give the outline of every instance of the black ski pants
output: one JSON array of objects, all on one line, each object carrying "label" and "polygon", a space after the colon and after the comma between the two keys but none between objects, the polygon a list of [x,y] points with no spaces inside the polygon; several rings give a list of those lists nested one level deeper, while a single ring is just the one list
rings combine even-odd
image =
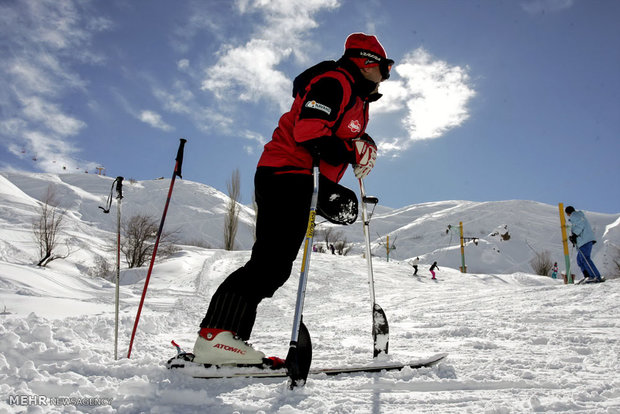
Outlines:
[{"label": "black ski pants", "polygon": [[255,176],[255,197],[258,208],[256,227],[256,238],[249,261],[226,278],[218,288],[212,298],[207,313],[200,326],[202,327],[223,329],[232,331],[245,340],[249,339],[255,321],[257,308],[262,299],[270,297],[288,280],[294,262],[305,237],[308,221],[313,185],[312,175],[294,173],[276,174],[272,168],[259,167]]}]

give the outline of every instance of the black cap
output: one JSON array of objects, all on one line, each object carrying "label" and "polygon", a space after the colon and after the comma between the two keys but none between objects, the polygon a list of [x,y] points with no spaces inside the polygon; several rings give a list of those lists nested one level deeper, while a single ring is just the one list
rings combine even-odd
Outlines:
[{"label": "black cap", "polygon": [[567,206],[565,209],[565,213],[570,215],[571,214],[575,211],[574,207],[572,206]]}]

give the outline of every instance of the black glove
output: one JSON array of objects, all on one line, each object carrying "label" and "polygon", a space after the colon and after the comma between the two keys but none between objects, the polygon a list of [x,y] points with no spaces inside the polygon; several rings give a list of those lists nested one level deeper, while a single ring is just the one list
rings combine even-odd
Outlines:
[{"label": "black glove", "polygon": [[570,237],[569,235],[569,239],[573,245],[574,246],[576,245],[577,241],[577,235],[573,233],[572,233]]},{"label": "black glove", "polygon": [[314,159],[318,158],[332,165],[339,165],[345,163],[350,163],[351,159],[355,157],[351,154],[343,140],[333,136],[326,136],[305,141],[300,144],[308,150]]}]

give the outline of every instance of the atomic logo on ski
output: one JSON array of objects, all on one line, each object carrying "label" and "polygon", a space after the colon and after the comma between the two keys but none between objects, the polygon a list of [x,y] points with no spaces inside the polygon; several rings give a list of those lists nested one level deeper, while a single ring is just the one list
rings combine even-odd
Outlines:
[{"label": "atomic logo on ski", "polygon": [[245,351],[226,345],[219,343],[215,345],[214,344],[214,348],[222,349],[225,351],[227,351],[237,353],[243,355],[247,354],[246,353]]}]

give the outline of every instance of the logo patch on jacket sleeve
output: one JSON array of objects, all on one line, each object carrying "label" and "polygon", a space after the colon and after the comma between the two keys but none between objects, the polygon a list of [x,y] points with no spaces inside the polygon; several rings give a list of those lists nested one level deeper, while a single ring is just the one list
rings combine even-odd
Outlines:
[{"label": "logo patch on jacket sleeve", "polygon": [[352,119],[348,126],[351,132],[355,133],[359,133],[361,130],[361,125],[359,121],[354,119],[353,121]]},{"label": "logo patch on jacket sleeve", "polygon": [[329,115],[330,113],[331,115],[331,108],[327,106],[317,102],[314,100],[310,100],[312,101],[308,101],[305,105],[305,107],[310,108],[316,109],[324,112]]}]

